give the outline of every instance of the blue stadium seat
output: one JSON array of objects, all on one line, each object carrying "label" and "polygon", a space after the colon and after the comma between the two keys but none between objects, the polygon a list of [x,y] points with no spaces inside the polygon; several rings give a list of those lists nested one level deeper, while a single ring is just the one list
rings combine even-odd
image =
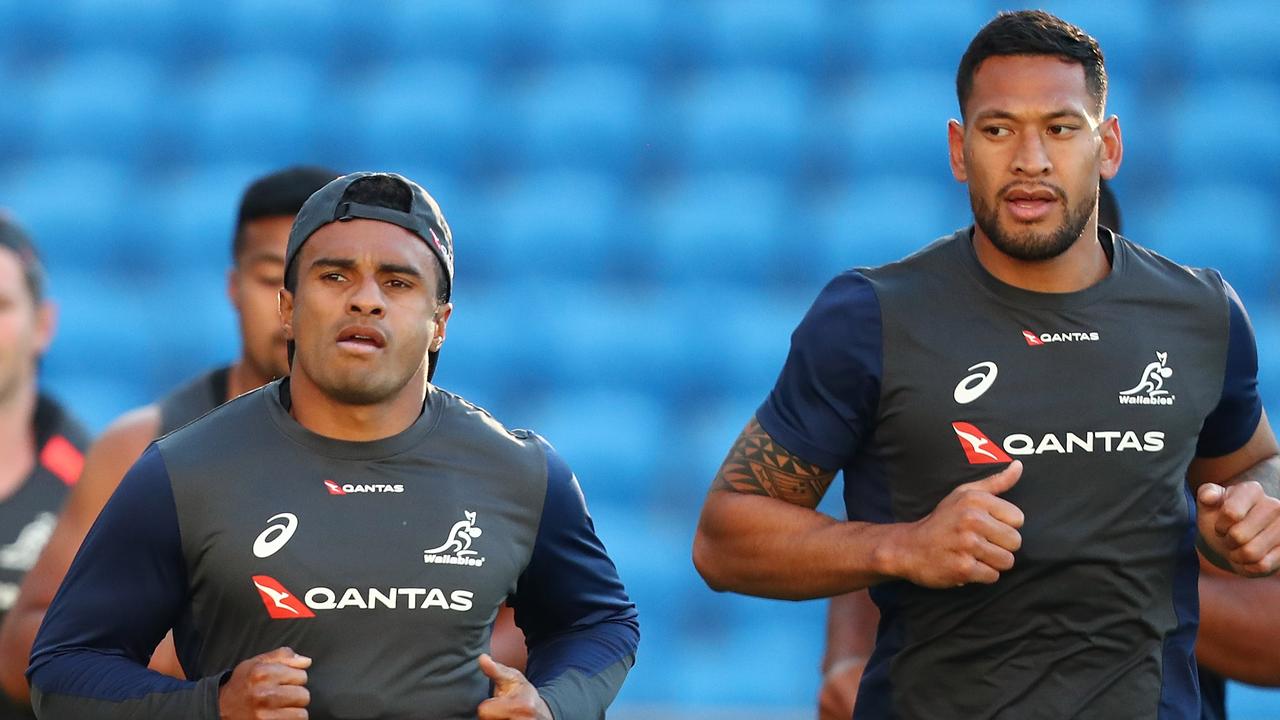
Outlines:
[{"label": "blue stadium seat", "polygon": [[1270,303],[1276,300],[1275,268],[1279,257],[1275,239],[1280,231],[1280,216],[1269,188],[1233,183],[1214,184],[1205,182],[1185,185],[1159,203],[1150,206],[1136,205],[1131,222],[1126,218],[1126,228],[1135,240],[1185,265],[1216,267],[1245,299],[1264,298]]},{"label": "blue stadium seat", "polygon": [[835,5],[827,22],[829,44],[836,56],[873,76],[881,72],[897,72],[906,69],[924,69],[953,73],[972,36],[995,14],[977,3],[955,2],[951,0],[919,0],[908,7],[892,2],[843,3]]},{"label": "blue stadium seat", "polygon": [[552,0],[543,2],[508,4],[502,7],[513,34],[512,43],[528,55],[549,60],[553,63],[593,62],[597,61],[620,62],[641,66],[655,62],[660,55],[662,38],[671,16],[671,5],[666,2],[633,2],[629,0]]},{"label": "blue stadium seat", "polygon": [[667,145],[673,164],[690,172],[747,171],[785,175],[798,171],[804,164],[805,141],[811,126],[811,92],[805,77],[768,68],[731,71],[704,76],[675,102],[674,125],[669,136],[660,140]]},{"label": "blue stadium seat", "polygon": [[506,50],[510,5],[496,0],[393,0],[362,5],[359,12],[344,12],[341,21],[343,30],[337,40],[344,53],[353,60],[386,59],[416,61],[428,58],[444,61],[463,61],[483,69],[498,60]]},{"label": "blue stadium seat", "polygon": [[310,57],[314,63],[322,63],[331,57],[336,38],[344,31],[346,18],[353,14],[348,6],[340,2],[308,0],[273,0],[267,3],[256,0],[224,0],[227,6],[225,34],[222,39],[229,51],[238,54],[283,53]]},{"label": "blue stadium seat", "polygon": [[828,17],[822,2],[781,3],[764,0],[709,0],[701,3],[684,3],[679,8],[680,19],[673,26],[674,51],[696,64],[713,68],[718,72],[727,66],[773,66],[783,69],[815,73],[822,71],[825,59],[826,25]]},{"label": "blue stadium seat", "polygon": [[1098,40],[1104,54],[1108,73],[1112,78],[1130,78],[1130,82],[1140,82],[1153,69],[1150,65],[1167,62],[1174,43],[1169,42],[1161,18],[1157,17],[1158,6],[1146,0],[1110,0],[1103,2],[1084,0],[1048,0],[1036,6],[1054,14],[1078,26]]},{"label": "blue stadium seat", "polygon": [[865,81],[844,89],[831,97],[823,113],[822,133],[816,139],[825,155],[834,157],[832,161],[857,174],[910,173],[945,177],[950,175],[947,144],[947,121],[959,117],[953,74],[925,69],[921,71],[887,71],[870,75]]},{"label": "blue stadium seat", "polygon": [[165,183],[152,189],[154,207],[148,230],[136,238],[163,268],[205,272],[221,277],[230,266],[235,222],[241,197],[248,184],[258,177],[277,168],[260,163],[232,163],[202,166],[188,173],[169,178]]},{"label": "blue stadium seat", "polygon": [[654,264],[659,278],[666,282],[709,278],[734,281],[753,286],[784,274],[788,248],[797,241],[793,233],[793,218],[788,214],[792,201],[788,188],[767,175],[714,173],[695,176],[656,193],[647,204],[639,224],[651,256],[645,260]]},{"label": "blue stadium seat", "polygon": [[471,254],[484,257],[489,266],[488,271],[501,278],[528,276],[594,279],[625,268],[622,261],[631,251],[630,241],[634,236],[633,224],[620,187],[609,176],[593,173],[551,172],[543,174],[520,176],[477,201],[483,204],[483,211],[475,215],[482,223],[470,231],[474,239]]},{"label": "blue stadium seat", "polygon": [[1206,82],[1187,89],[1181,102],[1172,109],[1170,141],[1166,150],[1176,179],[1185,182],[1220,179],[1225,180],[1247,179],[1274,187],[1280,180],[1280,137],[1276,134],[1272,118],[1280,117],[1280,88],[1273,80],[1266,82]]},{"label": "blue stadium seat", "polygon": [[813,261],[806,264],[816,282],[824,282],[839,272],[852,267],[875,266],[899,259],[927,245],[935,239],[972,222],[966,187],[955,182],[948,173],[944,178],[925,175],[887,175],[849,183],[830,194],[814,198],[813,204],[800,215],[812,226],[805,242],[813,246]]},{"label": "blue stadium seat", "polygon": [[1182,10],[1182,42],[1175,45],[1181,54],[1189,57],[1189,69],[1207,82],[1237,78],[1243,73],[1253,74],[1260,80],[1273,79],[1280,70],[1280,24],[1276,20],[1276,6],[1268,0],[1235,0],[1231,2],[1189,3]]},{"label": "blue stadium seat", "polygon": [[344,167],[379,168],[405,164],[461,170],[477,163],[477,128],[487,113],[488,91],[484,77],[477,69],[466,63],[423,61],[419,62],[397,62],[379,67],[327,99],[338,110],[320,116],[324,153],[330,161]]},{"label": "blue stadium seat", "polygon": [[126,216],[136,211],[136,177],[116,164],[85,160],[51,160],[12,167],[0,180],[0,206],[9,208],[21,224],[31,232],[52,275],[57,276],[65,271],[82,270],[106,273],[128,271],[132,250],[118,234]]},{"label": "blue stadium seat", "polygon": [[[188,6],[164,0],[134,0],[125,5],[113,0],[69,0],[69,2],[48,4],[67,6],[63,35],[71,52],[127,51],[151,56],[164,61],[176,59],[182,54],[176,51],[183,44],[175,41],[175,26],[179,25]],[[20,3],[24,5],[38,5],[41,3]]]},{"label": "blue stadium seat", "polygon": [[314,130],[323,114],[333,111],[333,106],[322,102],[319,84],[319,70],[303,60],[284,55],[241,55],[233,57],[193,83],[181,106],[183,113],[178,119],[179,139],[172,151],[180,157],[190,157],[199,162],[250,162],[278,165],[292,164],[312,158],[317,148]]},{"label": "blue stadium seat", "polygon": [[32,152],[38,155],[96,157],[133,164],[143,162],[150,152],[159,93],[158,69],[145,56],[109,52],[71,55],[42,80],[39,89],[25,110],[33,116]]},{"label": "blue stadium seat", "polygon": [[489,143],[496,147],[509,167],[532,167],[596,169],[621,175],[633,172],[644,154],[649,125],[648,92],[644,77],[623,65],[562,65],[535,76],[528,82],[514,88],[507,99],[512,111],[508,121],[495,123],[490,126]]}]

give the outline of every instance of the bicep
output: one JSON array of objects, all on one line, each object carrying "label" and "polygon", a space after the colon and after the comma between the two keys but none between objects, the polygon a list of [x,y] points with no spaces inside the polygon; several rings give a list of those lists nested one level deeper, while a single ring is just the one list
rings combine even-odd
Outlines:
[{"label": "bicep", "polygon": [[797,457],[777,443],[753,416],[738,437],[718,471],[712,487],[713,492],[724,491],[773,497],[792,504],[808,508],[816,507],[834,479],[836,471],[826,469]]},{"label": "bicep", "polygon": [[[1265,472],[1273,472],[1280,467],[1280,450],[1266,415],[1263,411],[1252,434],[1243,446],[1232,452],[1216,457],[1197,457],[1189,464],[1187,476],[1192,487],[1198,487],[1206,482],[1225,485],[1247,478],[1245,474],[1254,467]],[[1276,467],[1262,466],[1263,462]]]}]

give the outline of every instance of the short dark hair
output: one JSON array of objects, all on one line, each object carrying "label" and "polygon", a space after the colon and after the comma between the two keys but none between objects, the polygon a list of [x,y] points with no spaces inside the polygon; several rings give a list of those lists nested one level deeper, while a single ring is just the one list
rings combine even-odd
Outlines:
[{"label": "short dark hair", "polygon": [[309,197],[341,174],[331,169],[318,166],[294,166],[261,177],[253,181],[244,191],[238,211],[232,250],[233,263],[237,262],[244,249],[244,227],[248,222],[271,217],[291,217],[296,215]]},{"label": "short dark hair", "polygon": [[1103,54],[1097,41],[1078,27],[1044,11],[1024,10],[1000,13],[976,34],[961,59],[956,78],[956,87],[961,116],[965,117],[967,102],[972,92],[974,76],[982,62],[993,56],[1042,55],[1055,56],[1083,66],[1087,89],[1094,103],[1094,111],[1100,116],[1104,110],[1107,87],[1107,77]]},{"label": "short dark hair", "polygon": [[[342,194],[340,201],[386,208],[406,213],[412,212],[413,194],[409,186],[396,178],[388,175],[372,175],[354,180]],[[444,268],[433,252],[432,254],[437,283],[437,302],[441,304],[447,303],[449,299],[449,285]],[[284,287],[292,293],[296,290],[299,263],[296,258],[286,269]]]},{"label": "short dark hair", "polygon": [[46,275],[44,267],[34,243],[26,232],[7,211],[0,209],[0,247],[9,250],[17,256],[27,288],[34,305],[39,306],[45,298]]}]

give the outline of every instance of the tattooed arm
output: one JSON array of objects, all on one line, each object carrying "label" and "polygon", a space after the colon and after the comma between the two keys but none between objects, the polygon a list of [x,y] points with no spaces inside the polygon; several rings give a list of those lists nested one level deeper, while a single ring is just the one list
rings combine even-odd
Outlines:
[{"label": "tattooed arm", "polygon": [[835,595],[871,585],[886,577],[871,567],[872,550],[883,527],[853,522],[843,523],[814,510],[836,473],[804,462],[776,444],[753,417],[739,437],[722,466],[706,499],[694,544],[694,563],[712,588],[785,599],[805,599]]}]

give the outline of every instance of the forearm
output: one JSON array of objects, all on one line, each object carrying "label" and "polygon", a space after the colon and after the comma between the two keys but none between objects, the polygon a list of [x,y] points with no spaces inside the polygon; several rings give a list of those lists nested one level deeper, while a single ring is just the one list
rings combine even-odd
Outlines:
[{"label": "forearm", "polygon": [[17,605],[7,614],[0,630],[0,685],[6,695],[18,702],[28,702],[30,697],[29,689],[25,675],[33,641],[44,616],[44,609]]},{"label": "forearm", "polygon": [[1201,611],[1200,630],[1196,648],[1198,661],[1210,670],[1229,678],[1256,685],[1280,686],[1280,618],[1276,617],[1275,608],[1280,607],[1280,576],[1256,579],[1244,578],[1207,568],[1203,564],[1199,586]]},{"label": "forearm", "polygon": [[595,720],[604,716],[634,663],[639,637],[638,625],[634,617],[620,617],[547,638],[540,638],[530,649],[528,660],[528,678],[558,720]]},{"label": "forearm", "polygon": [[892,577],[886,552],[899,526],[857,522],[840,522],[819,512],[765,496],[714,490],[708,496],[694,541],[694,562],[700,574],[713,589],[783,599],[809,599],[839,595],[869,587]]},{"label": "forearm", "polygon": [[127,658],[91,651],[67,652],[49,659],[32,672],[32,705],[41,720],[80,720],[87,718],[106,720],[145,718],[149,720],[219,720],[218,694],[221,676],[208,677],[196,682],[178,681],[147,669]]}]

